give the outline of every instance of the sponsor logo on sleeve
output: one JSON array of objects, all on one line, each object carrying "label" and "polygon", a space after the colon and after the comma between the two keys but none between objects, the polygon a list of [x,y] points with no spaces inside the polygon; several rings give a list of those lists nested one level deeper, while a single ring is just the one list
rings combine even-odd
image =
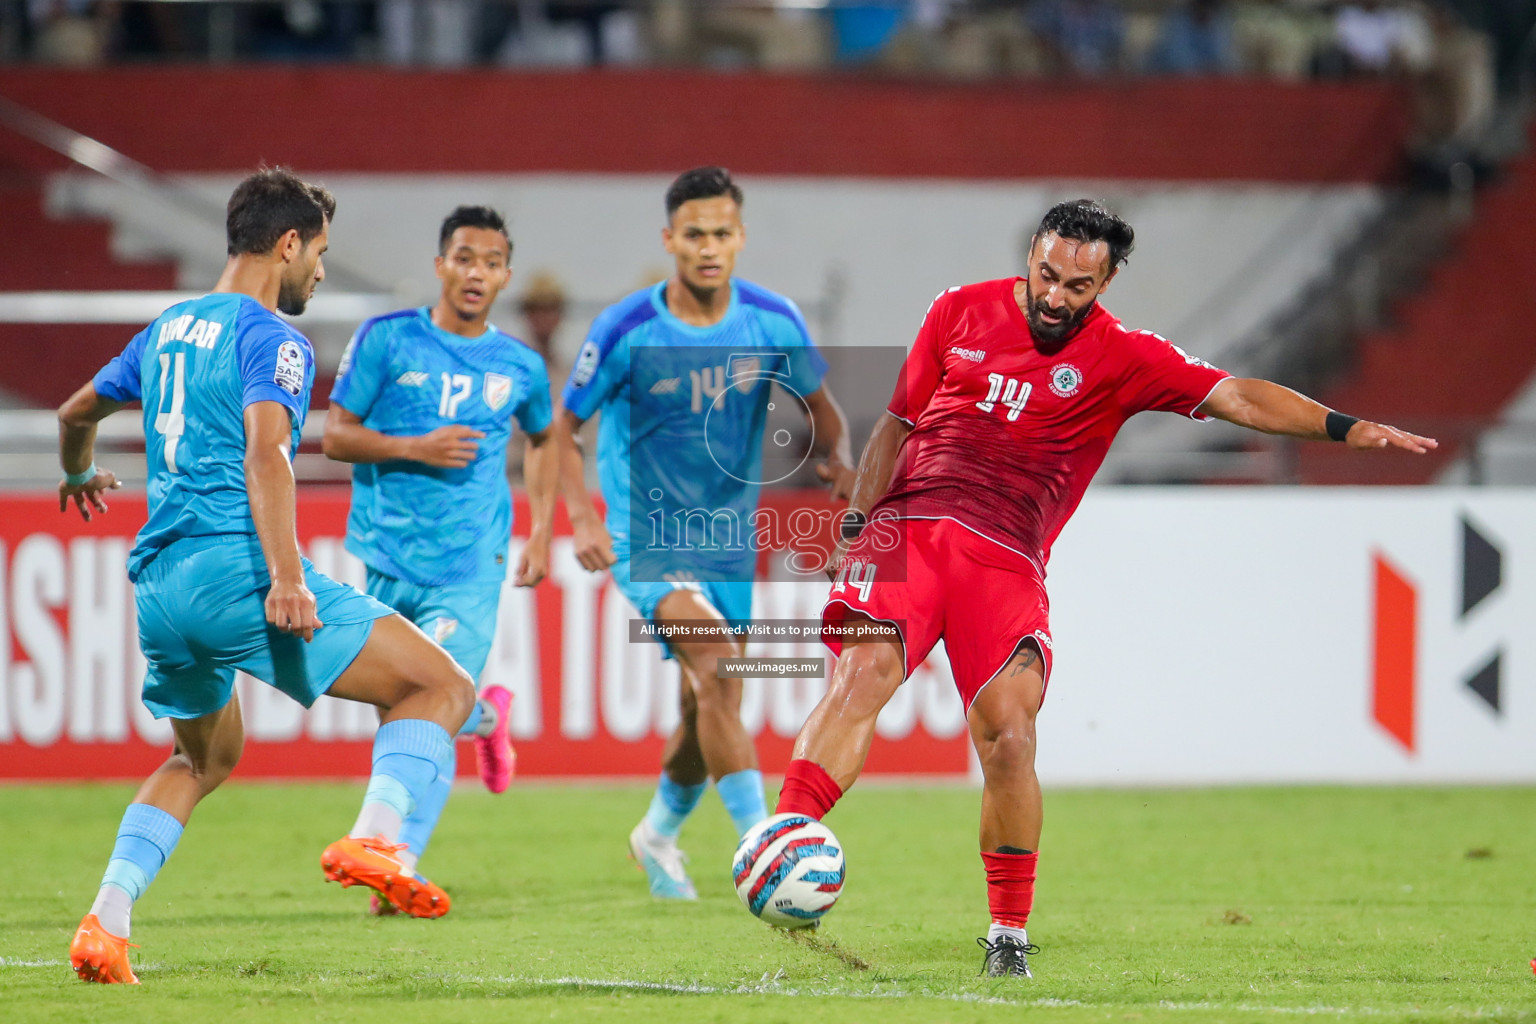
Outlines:
[{"label": "sponsor logo on sleeve", "polygon": [[1083,382],[1083,375],[1079,368],[1070,363],[1062,363],[1052,367],[1049,385],[1050,391],[1059,397],[1070,397],[1079,391]]},{"label": "sponsor logo on sleeve", "polygon": [[1175,352],[1185,360],[1189,365],[1206,368],[1213,368],[1211,364],[1204,360],[1198,357],[1190,355],[1177,345],[1171,345]]},{"label": "sponsor logo on sleeve", "polygon": [[583,346],[579,353],[572,372],[571,383],[576,387],[583,387],[587,385],[595,374],[600,360],[600,352],[596,341],[588,340]]},{"label": "sponsor logo on sleeve", "polygon": [[501,409],[509,400],[512,388],[512,381],[510,377],[499,373],[487,372],[484,377],[483,388],[483,398],[489,408],[494,411]]},{"label": "sponsor logo on sleeve", "polygon": [[295,341],[284,341],[278,350],[273,382],[295,396],[301,395],[305,381],[305,358],[301,348]]},{"label": "sponsor logo on sleeve", "polygon": [[358,335],[354,334],[343,351],[339,364],[337,372],[337,377],[344,377],[350,371],[358,340]]}]

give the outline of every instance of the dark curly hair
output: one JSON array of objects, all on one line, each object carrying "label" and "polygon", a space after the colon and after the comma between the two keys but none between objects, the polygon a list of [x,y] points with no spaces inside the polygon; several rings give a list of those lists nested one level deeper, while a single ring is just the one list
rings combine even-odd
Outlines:
[{"label": "dark curly hair", "polygon": [[1050,232],[1082,243],[1102,241],[1109,246],[1109,268],[1112,272],[1126,262],[1134,247],[1134,232],[1129,224],[1096,200],[1084,198],[1055,204],[1043,217],[1033,237],[1038,238]]}]

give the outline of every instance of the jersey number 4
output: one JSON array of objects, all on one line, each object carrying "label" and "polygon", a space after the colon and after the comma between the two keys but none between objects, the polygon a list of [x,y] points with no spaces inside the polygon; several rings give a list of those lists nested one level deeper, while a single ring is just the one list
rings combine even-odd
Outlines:
[{"label": "jersey number 4", "polygon": [[991,413],[999,402],[1008,408],[1007,420],[1016,421],[1024,409],[1032,390],[1032,385],[1015,378],[1005,378],[1002,374],[991,373],[988,376],[989,386],[986,399],[976,403],[977,407],[985,412]]},{"label": "jersey number 4", "polygon": [[[181,473],[176,458],[178,443],[186,428],[184,411],[185,397],[186,353],[179,352],[173,355],[166,353],[160,354],[159,403],[153,428],[164,437],[164,461],[169,472]],[[169,410],[165,408],[169,391]]]}]

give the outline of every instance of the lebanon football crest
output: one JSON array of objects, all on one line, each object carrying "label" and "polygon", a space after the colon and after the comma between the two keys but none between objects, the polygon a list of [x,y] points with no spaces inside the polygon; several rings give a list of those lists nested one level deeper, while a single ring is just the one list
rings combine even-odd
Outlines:
[{"label": "lebanon football crest", "polygon": [[489,372],[485,374],[483,388],[483,399],[492,411],[499,410],[510,399],[512,380],[507,376],[496,373]]}]

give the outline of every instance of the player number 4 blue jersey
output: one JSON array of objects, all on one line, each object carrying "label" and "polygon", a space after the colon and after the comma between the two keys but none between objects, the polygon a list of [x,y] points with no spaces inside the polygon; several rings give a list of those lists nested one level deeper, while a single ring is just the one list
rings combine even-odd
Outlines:
[{"label": "player number 4 blue jersey", "polygon": [[244,476],[245,438],[244,409],[257,402],[274,401],[288,409],[292,422],[292,453],[297,450],[314,376],[312,345],[300,332],[247,295],[216,292],[172,306],[130,341],[124,351],[96,374],[92,384],[100,396],[118,402],[142,401],[148,472],[148,517],[127,562],[131,580],[166,547],[182,538],[218,535],[254,535]]}]

